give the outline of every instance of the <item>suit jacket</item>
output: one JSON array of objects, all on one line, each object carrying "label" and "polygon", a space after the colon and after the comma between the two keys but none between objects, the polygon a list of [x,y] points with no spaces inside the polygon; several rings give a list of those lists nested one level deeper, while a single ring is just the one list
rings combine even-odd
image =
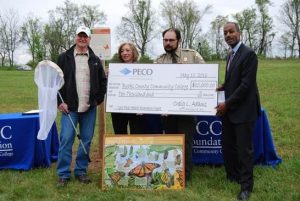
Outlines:
[{"label": "suit jacket", "polygon": [[228,70],[225,75],[225,80],[223,85],[225,92],[225,102],[227,109],[227,114],[231,122],[236,123],[244,123],[248,122],[255,121],[257,117],[260,112],[260,105],[259,94],[257,85],[256,81],[257,67],[258,63],[256,54],[253,50],[243,44],[241,44],[234,57],[230,65]]}]

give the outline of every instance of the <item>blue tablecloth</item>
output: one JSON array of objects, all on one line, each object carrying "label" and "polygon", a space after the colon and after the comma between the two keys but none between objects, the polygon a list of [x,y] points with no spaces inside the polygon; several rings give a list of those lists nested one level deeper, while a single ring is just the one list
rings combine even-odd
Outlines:
[{"label": "blue tablecloth", "polygon": [[39,128],[39,118],[38,114],[24,115],[20,113],[14,113],[12,114],[0,114],[0,169],[9,169],[28,170],[37,167],[49,167],[51,163],[57,160],[59,144],[56,126],[55,123],[53,125],[46,140],[38,140],[37,135]]},{"label": "blue tablecloth", "polygon": [[[194,163],[199,164],[223,164],[223,158],[221,150],[221,136],[222,134],[221,121],[218,117],[214,116],[197,116],[197,122],[196,131],[194,135],[193,148],[193,153],[192,157]],[[282,162],[282,160],[276,153],[268,120],[267,115],[264,109],[262,109],[261,114],[257,120],[255,128],[253,134],[254,156],[255,162],[257,164],[270,165],[274,166]]]}]

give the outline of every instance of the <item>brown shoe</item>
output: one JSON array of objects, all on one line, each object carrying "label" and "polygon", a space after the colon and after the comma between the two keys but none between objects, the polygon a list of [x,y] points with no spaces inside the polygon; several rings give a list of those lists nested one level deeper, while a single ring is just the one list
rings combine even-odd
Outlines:
[{"label": "brown shoe", "polygon": [[70,180],[71,179],[65,178],[59,178],[57,184],[58,187],[63,187],[67,185]]},{"label": "brown shoe", "polygon": [[88,174],[83,174],[81,175],[77,175],[76,174],[75,179],[82,183],[87,184],[91,183],[92,182],[91,179],[86,175]]}]

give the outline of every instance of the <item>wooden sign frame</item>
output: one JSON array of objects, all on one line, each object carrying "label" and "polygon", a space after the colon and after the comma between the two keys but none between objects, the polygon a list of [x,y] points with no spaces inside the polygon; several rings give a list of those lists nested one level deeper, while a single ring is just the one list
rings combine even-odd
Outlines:
[{"label": "wooden sign frame", "polygon": [[182,134],[163,134],[161,135],[105,135],[103,138],[103,147],[102,170],[100,185],[101,189],[110,189],[117,188],[149,190],[170,189],[184,189],[185,185],[185,136]]}]

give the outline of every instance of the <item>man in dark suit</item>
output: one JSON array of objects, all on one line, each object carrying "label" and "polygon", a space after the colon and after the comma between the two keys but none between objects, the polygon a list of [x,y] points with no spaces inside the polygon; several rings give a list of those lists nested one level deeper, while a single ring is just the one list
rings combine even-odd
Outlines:
[{"label": "man in dark suit", "polygon": [[240,30],[238,24],[231,22],[227,22],[224,26],[224,37],[227,44],[232,48],[227,58],[227,63],[224,83],[216,90],[225,92],[225,102],[221,103],[216,107],[218,116],[221,116],[222,120],[222,127],[223,131],[222,138],[222,150],[224,159],[224,163],[227,179],[233,182],[238,182],[241,186],[241,190],[237,197],[238,200],[248,200],[253,189],[253,156],[252,133],[256,119],[260,112],[260,103],[258,90],[256,82],[257,66],[258,62],[255,52],[240,41]]}]

